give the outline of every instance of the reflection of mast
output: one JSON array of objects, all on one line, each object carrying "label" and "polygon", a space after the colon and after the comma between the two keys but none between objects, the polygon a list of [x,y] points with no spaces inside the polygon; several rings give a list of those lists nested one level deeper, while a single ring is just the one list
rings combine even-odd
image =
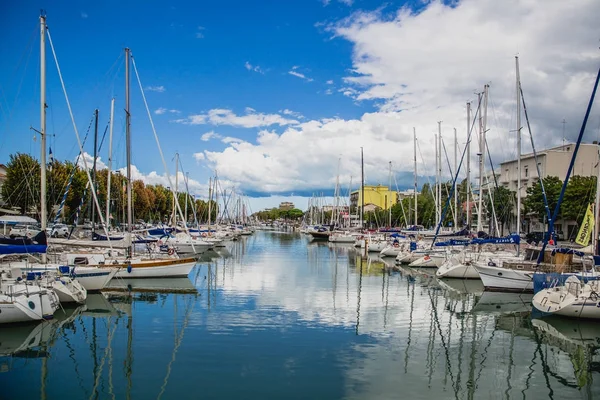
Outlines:
[{"label": "reflection of mast", "polygon": [[356,331],[356,335],[358,335],[359,331],[360,309],[361,295],[362,284],[363,266],[363,262],[362,257],[359,257],[360,261],[359,275],[359,279],[357,291],[357,311],[356,328],[355,333]]},{"label": "reflection of mast", "polygon": [[411,299],[410,307],[409,320],[409,325],[407,345],[405,352],[405,375],[407,372],[407,368],[409,356],[409,352],[411,343],[412,325],[413,321],[414,299],[414,294],[415,288],[414,283],[411,285],[409,280],[407,278],[407,295],[412,286],[412,291],[410,295]]},{"label": "reflection of mast", "polygon": [[132,344],[133,340],[132,313],[130,313],[127,318],[127,328],[128,332],[127,343],[127,356],[125,362],[125,373],[127,380],[126,400],[129,400],[131,398],[132,378],[131,380],[132,371],[133,357]]}]

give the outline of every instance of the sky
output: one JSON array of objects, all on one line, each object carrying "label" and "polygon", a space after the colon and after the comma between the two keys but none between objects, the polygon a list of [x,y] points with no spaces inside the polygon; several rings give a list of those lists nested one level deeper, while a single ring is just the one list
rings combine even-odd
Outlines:
[{"label": "sky", "polygon": [[[143,90],[170,175],[175,174],[175,152],[181,157],[180,177],[188,173],[191,193],[206,198],[209,177],[217,173],[222,188],[233,188],[247,196],[254,211],[290,200],[303,209],[313,194],[333,195],[337,174],[344,191],[360,182],[360,150],[364,149],[366,184],[389,184],[389,165],[392,161],[392,186],[404,189],[413,186],[413,127],[418,139],[417,166],[420,185],[434,174],[434,135],[441,129],[448,156],[443,175],[449,177],[448,161],[454,170],[454,131],[456,127],[459,160],[467,140],[466,102],[477,108],[477,93],[489,84],[487,138],[494,165],[517,155],[515,55],[519,55],[520,75],[536,147],[540,149],[576,139],[600,62],[600,26],[595,18],[600,14],[600,1],[470,0],[444,1],[297,0],[252,2],[140,1],[70,1],[58,2],[26,0],[0,3],[0,113],[0,163],[7,163],[10,153],[23,152],[39,156],[39,138],[33,129],[40,128],[39,15],[43,8],[80,137],[90,134],[84,146],[88,163],[93,160],[93,113],[99,108],[99,142],[108,126],[111,98],[115,98],[112,169],[125,168],[124,47],[131,48],[135,65],[131,73],[131,116],[133,176],[149,183],[169,184],[142,95]],[[80,152],[49,43],[47,47],[47,116],[48,144],[57,159],[74,161]],[[600,114],[594,106],[583,141],[597,140],[600,132]],[[97,159],[101,167],[108,161],[108,133]],[[529,133],[524,129],[522,152],[530,151]],[[477,150],[473,149],[471,163],[475,169]]]}]

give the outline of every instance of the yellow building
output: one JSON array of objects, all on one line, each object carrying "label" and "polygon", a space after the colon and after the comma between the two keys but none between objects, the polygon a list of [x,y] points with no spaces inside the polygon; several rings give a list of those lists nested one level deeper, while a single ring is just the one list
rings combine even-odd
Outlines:
[{"label": "yellow building", "polygon": [[[378,186],[368,185],[364,185],[365,206],[365,210],[367,205],[372,205],[380,209],[388,210],[388,209],[397,203],[397,192],[389,190],[388,186],[376,185]],[[350,198],[352,207],[354,208],[362,204],[362,190],[360,189],[352,192]]]}]

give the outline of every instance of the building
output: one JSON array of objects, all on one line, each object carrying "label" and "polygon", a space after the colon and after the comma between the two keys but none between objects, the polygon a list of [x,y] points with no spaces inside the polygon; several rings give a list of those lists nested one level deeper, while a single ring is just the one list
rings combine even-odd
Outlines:
[{"label": "building", "polygon": [[[365,211],[367,205],[372,205],[377,208],[386,210],[396,204],[398,200],[397,192],[389,190],[388,186],[376,185],[377,186],[369,185],[364,185],[365,207]],[[363,204],[362,199],[362,190],[360,187],[359,190],[353,191],[350,196],[351,208],[355,208]]]},{"label": "building", "polygon": [[[415,190],[413,189],[408,189],[406,190],[397,192],[397,194],[398,200],[402,200],[406,198],[413,198],[415,194]],[[417,196],[421,193],[417,192]]]},{"label": "building", "polygon": [[279,206],[279,210],[286,211],[296,208],[293,202],[281,202]]},{"label": "building", "polygon": [[[520,193],[522,198],[527,197],[527,188],[536,184],[540,180],[553,175],[564,181],[575,147],[574,142],[537,152],[537,165],[533,153],[521,155],[521,184]],[[599,148],[598,143],[580,145],[571,176],[597,176],[598,172]],[[500,164],[500,177],[497,183],[516,193],[518,177],[517,159],[504,162]],[[547,229],[546,221],[539,221],[535,217],[525,215],[522,220],[521,232],[542,231]],[[572,237],[577,231],[577,225],[576,221],[557,220],[554,228],[558,232],[562,231],[566,238]],[[516,227],[512,221],[511,231],[516,231]],[[539,166],[539,175],[537,169]]]},{"label": "building", "polygon": [[[537,159],[541,177],[543,179],[549,176],[554,176],[564,180],[575,146],[572,142],[561,146],[537,152]],[[572,175],[587,176],[597,176],[598,152],[598,144],[581,144],[575,162]],[[527,188],[536,184],[539,179],[534,154],[532,153],[521,155],[521,196],[525,198]],[[512,191],[516,192],[518,176],[517,167],[517,160],[511,160],[500,163],[500,178],[498,183]]]}]

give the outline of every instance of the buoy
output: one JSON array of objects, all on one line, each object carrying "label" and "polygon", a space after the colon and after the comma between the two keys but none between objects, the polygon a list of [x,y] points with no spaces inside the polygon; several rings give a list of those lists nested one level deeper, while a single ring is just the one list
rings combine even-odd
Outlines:
[{"label": "buoy", "polygon": [[127,272],[130,273],[132,272],[132,267],[130,263],[127,267]]},{"label": "buoy", "polygon": [[169,248],[168,251],[168,255],[172,255],[174,254],[174,250],[173,248]]}]

